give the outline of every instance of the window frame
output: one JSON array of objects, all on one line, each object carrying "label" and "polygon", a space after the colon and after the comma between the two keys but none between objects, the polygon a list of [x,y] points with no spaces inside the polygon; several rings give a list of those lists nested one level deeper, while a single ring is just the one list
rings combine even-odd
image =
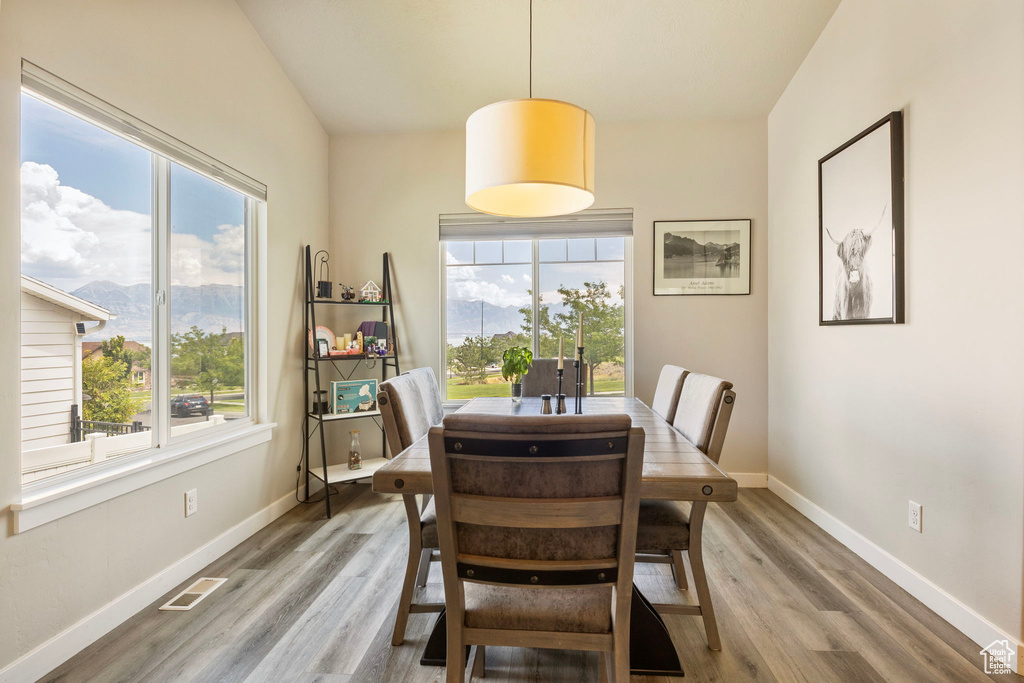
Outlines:
[{"label": "window frame", "polygon": [[170,424],[170,410],[154,411],[151,447],[21,485],[21,496],[11,506],[16,534],[269,440],[275,423],[269,421],[266,392],[268,374],[267,341],[267,284],[259,275],[267,269],[267,215],[266,186],[30,63],[22,61],[22,92],[148,150],[152,155],[152,272],[153,352],[151,401],[155,405],[170,406],[170,271],[171,263],[170,168],[174,162],[243,195],[245,242],[244,265],[245,397],[248,416],[184,435],[175,435]]},{"label": "window frame", "polygon": [[[448,399],[447,387],[447,269],[450,265],[447,261],[447,245],[449,241],[523,241],[529,240],[531,244],[531,276],[533,284],[540,283],[540,241],[546,239],[603,238],[611,235],[567,232],[563,234],[547,234],[530,237],[515,235],[501,238],[489,233],[480,240],[447,240],[441,237],[438,242],[439,280],[439,292],[440,345],[439,363],[441,383],[442,403],[445,410],[453,410],[467,403],[470,399]],[[632,398],[634,394],[633,322],[633,235],[620,235],[624,241],[623,257],[624,309],[624,396]],[[604,263],[618,263],[618,260],[597,259],[595,244],[595,259],[587,261],[569,261],[567,254],[567,261],[547,261],[543,264]],[[535,321],[540,299],[539,286],[532,286],[532,301]],[[532,325],[532,349],[539,349],[540,332],[538,325]],[[510,264],[475,264],[475,248],[473,265],[514,265]],[[515,262],[520,265],[526,262]]]}]

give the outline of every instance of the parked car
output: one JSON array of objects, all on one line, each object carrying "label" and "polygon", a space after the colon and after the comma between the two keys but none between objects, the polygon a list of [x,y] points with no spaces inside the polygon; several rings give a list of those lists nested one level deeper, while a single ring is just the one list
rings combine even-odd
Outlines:
[{"label": "parked car", "polygon": [[208,401],[204,396],[198,395],[178,395],[171,398],[171,412],[172,416],[182,418],[196,414],[207,416],[212,415],[212,409]]}]

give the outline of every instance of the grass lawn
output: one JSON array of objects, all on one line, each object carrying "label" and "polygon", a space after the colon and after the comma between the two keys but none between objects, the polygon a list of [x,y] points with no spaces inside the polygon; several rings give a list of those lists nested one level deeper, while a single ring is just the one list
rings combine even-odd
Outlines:
[{"label": "grass lawn", "polygon": [[[447,381],[447,399],[452,400],[463,400],[475,397],[510,397],[510,392],[509,384],[504,382],[464,385],[460,384],[460,379],[454,378]],[[624,393],[624,381],[620,379],[611,379],[605,380],[597,379],[594,384],[595,391],[599,393]],[[563,385],[563,389],[567,395],[571,395],[572,383],[566,380]]]},{"label": "grass lawn", "polygon": [[241,413],[245,412],[245,408],[244,404],[240,402],[236,403],[231,403],[215,402],[213,405],[214,412],[219,413]]}]

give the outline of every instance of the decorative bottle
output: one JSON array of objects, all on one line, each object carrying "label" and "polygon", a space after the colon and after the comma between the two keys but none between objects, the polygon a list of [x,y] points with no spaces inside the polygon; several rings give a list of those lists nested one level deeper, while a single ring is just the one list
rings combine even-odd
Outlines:
[{"label": "decorative bottle", "polygon": [[362,465],[361,452],[358,429],[350,431],[351,438],[351,442],[348,461],[348,468],[351,470],[361,469]]}]

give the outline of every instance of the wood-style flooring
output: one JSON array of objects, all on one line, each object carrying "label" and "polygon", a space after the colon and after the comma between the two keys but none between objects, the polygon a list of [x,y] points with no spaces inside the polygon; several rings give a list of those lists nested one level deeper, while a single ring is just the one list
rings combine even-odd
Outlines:
[{"label": "wood-style flooring", "polygon": [[[342,486],[331,502],[336,516],[326,521],[322,504],[297,507],[195,575],[228,578],[228,582],[190,612],[159,612],[157,607],[186,586],[186,582],[45,677],[45,681],[210,681],[334,683],[443,681],[443,670],[417,664],[436,614],[411,614],[405,644],[392,648],[390,638],[405,562],[407,534],[402,503],[397,496],[380,496],[361,484]],[[709,506],[705,529],[706,560],[724,649],[709,652],[699,616],[665,616],[689,681],[985,681],[979,647],[766,489],[742,489],[736,503]],[[596,654],[563,651],[487,648],[486,681],[597,681]],[[688,593],[675,590],[667,565],[640,564],[636,582],[652,602],[687,602]],[[440,567],[434,562],[424,598],[442,601]],[[678,680],[633,677],[632,681]]]}]

